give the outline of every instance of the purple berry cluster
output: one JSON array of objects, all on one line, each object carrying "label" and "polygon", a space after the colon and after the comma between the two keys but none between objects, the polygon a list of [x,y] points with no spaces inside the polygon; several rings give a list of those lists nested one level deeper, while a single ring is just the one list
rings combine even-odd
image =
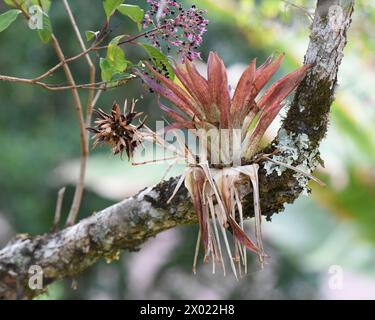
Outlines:
[{"label": "purple berry cluster", "polygon": [[144,14],[143,25],[144,30],[152,27],[157,30],[144,36],[156,47],[162,50],[164,45],[168,53],[173,49],[177,49],[177,54],[182,57],[182,62],[189,60],[200,59],[200,52],[197,51],[202,42],[202,37],[205,32],[208,21],[204,16],[207,11],[198,9],[193,4],[189,9],[184,9],[177,1],[167,0],[146,0],[151,8]]}]

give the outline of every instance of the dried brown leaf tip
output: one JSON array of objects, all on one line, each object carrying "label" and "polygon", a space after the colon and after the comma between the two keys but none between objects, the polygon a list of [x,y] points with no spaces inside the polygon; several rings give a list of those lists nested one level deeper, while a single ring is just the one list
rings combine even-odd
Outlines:
[{"label": "dried brown leaf tip", "polygon": [[93,137],[94,141],[93,146],[95,147],[99,144],[107,144],[112,146],[112,151],[114,155],[121,154],[125,151],[130,161],[132,159],[135,148],[142,142],[142,136],[139,132],[143,125],[143,122],[137,125],[133,125],[134,120],[144,113],[140,112],[134,112],[136,100],[133,100],[131,104],[130,111],[127,111],[128,107],[127,100],[125,103],[124,112],[122,113],[119,105],[115,102],[112,107],[111,113],[109,114],[100,109],[95,109],[94,113],[98,116],[94,123],[95,127],[86,129],[95,134]]}]

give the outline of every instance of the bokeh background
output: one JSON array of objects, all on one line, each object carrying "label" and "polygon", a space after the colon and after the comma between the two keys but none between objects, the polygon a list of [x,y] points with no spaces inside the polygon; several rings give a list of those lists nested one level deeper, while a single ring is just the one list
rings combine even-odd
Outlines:
[{"label": "bokeh background", "polygon": [[[179,227],[163,233],[148,241],[138,253],[123,252],[119,260],[108,264],[103,260],[75,279],[68,279],[54,283],[43,299],[166,299],[170,298],[185,299],[302,299],[375,298],[375,58],[375,3],[371,0],[357,0],[345,56],[339,72],[336,100],[333,106],[328,133],[321,147],[325,168],[319,168],[317,175],[328,183],[325,189],[311,183],[313,192],[309,197],[301,196],[295,204],[287,206],[284,212],[274,216],[271,222],[264,223],[264,235],[267,251],[272,258],[262,272],[258,263],[250,257],[249,275],[237,282],[233,276],[211,275],[211,268],[200,263],[196,276],[192,274],[191,268],[198,226]],[[70,92],[52,93],[38,87],[0,82],[0,248],[17,233],[41,234],[51,230],[57,193],[61,187],[67,186],[63,209],[64,218],[69,209],[77,175],[80,150],[78,129]],[[229,70],[230,81],[234,85],[248,62],[256,56],[260,62],[271,54],[286,52],[286,59],[277,77],[301,65],[308,42],[309,27],[316,1],[292,0],[199,0],[194,3],[199,7],[208,9],[210,22],[202,48],[203,62],[211,49],[217,51],[223,58]],[[89,163],[87,185],[80,214],[81,219],[160,180],[166,167],[153,164],[141,167],[130,167],[126,161],[112,156],[107,148],[99,148],[92,151]],[[41,44],[35,32],[28,29],[20,18],[13,26],[0,34],[0,74],[31,78],[40,74],[57,62],[51,46]],[[123,87],[107,91],[101,96],[98,105],[108,111],[114,99],[121,102],[126,98],[143,97],[137,108],[149,114],[148,121],[150,125],[163,116],[155,103],[155,96],[146,92],[137,80]],[[54,0],[51,12],[53,28],[67,55],[78,53],[78,45],[60,0]],[[100,0],[70,1],[81,30],[98,30],[105,18]],[[124,16],[116,16],[112,23],[113,34],[136,33],[136,27]],[[87,65],[82,62],[72,64],[78,84],[87,82],[88,72]],[[124,48],[127,57],[134,61],[143,57],[145,53],[129,45]],[[280,123],[279,118],[268,133],[268,139],[272,139]],[[51,80],[65,84],[63,74],[59,71]],[[177,166],[169,175],[177,175],[182,168]],[[5,5],[1,1],[0,12],[6,11]],[[143,1],[128,1],[141,5]],[[202,62],[199,67],[204,70],[206,65]],[[189,6],[193,2],[183,1]]]}]

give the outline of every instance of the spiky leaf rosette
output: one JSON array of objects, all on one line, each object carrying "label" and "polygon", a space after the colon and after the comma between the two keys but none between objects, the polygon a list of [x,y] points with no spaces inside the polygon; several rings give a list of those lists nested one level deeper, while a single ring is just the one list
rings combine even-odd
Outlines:
[{"label": "spiky leaf rosette", "polygon": [[[220,237],[223,238],[233,272],[237,276],[237,270],[241,274],[241,260],[246,272],[246,248],[257,253],[262,264],[265,256],[261,239],[261,214],[258,188],[258,163],[243,165],[235,161],[235,158],[251,161],[259,147],[261,139],[269,126],[284,105],[283,101],[301,82],[310,66],[306,65],[288,74],[273,84],[259,97],[261,91],[280,67],[284,54],[279,55],[275,60],[269,59],[257,69],[255,58],[248,66],[242,75],[232,97],[229,90],[227,73],[223,62],[216,53],[210,53],[208,61],[207,79],[200,74],[194,64],[188,61],[183,65],[174,65],[175,73],[182,86],[160,74],[149,65],[153,77],[139,73],[144,82],[157,93],[169,100],[180,112],[175,111],[159,103],[161,107],[174,122],[169,128],[201,129],[196,134],[200,144],[206,147],[208,151],[191,158],[196,160],[187,167],[176,188],[175,193],[184,181],[192,198],[200,226],[199,239],[203,240],[206,262],[211,255],[213,262],[221,262],[225,273]],[[241,200],[243,196],[240,187],[246,178],[254,195],[255,242],[244,232]],[[229,245],[225,230],[229,226],[234,236],[234,249]],[[217,169],[216,163],[222,165],[223,169]],[[212,131],[216,132],[216,138],[212,138]],[[219,153],[219,163],[215,161]],[[199,247],[197,246],[196,258]]]},{"label": "spiky leaf rosette", "polygon": [[140,135],[138,130],[144,125],[142,123],[136,126],[131,123],[143,113],[141,112],[134,112],[135,101],[133,99],[131,111],[122,113],[119,105],[115,102],[112,107],[111,113],[109,114],[100,109],[95,109],[94,112],[98,118],[94,121],[95,126],[92,128],[87,128],[90,132],[94,133],[94,147],[101,143],[112,146],[112,151],[114,155],[121,154],[125,151],[129,159],[131,160],[135,149],[142,141],[142,136]]},{"label": "spiky leaf rosette", "polygon": [[241,129],[241,157],[250,159],[256,152],[262,137],[269,126],[284,105],[283,101],[298,85],[304,77],[311,65],[306,65],[288,74],[270,86],[268,90],[259,98],[259,94],[279,68],[285,54],[280,54],[275,60],[269,59],[256,69],[256,58],[251,62],[243,73],[232,98],[229,89],[226,69],[223,62],[216,53],[210,52],[208,61],[207,79],[200,74],[194,64],[188,61],[183,65],[175,65],[174,70],[176,75],[183,87],[162,75],[149,66],[154,78],[144,74],[138,73],[144,82],[156,92],[167,99],[183,113],[177,112],[161,104],[161,108],[174,120],[174,127],[181,128],[201,128],[208,131],[215,128],[220,129]]}]

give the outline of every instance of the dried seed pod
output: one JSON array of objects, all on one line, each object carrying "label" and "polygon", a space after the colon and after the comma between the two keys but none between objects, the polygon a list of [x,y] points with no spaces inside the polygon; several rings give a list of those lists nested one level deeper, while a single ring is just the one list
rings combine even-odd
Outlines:
[{"label": "dried seed pod", "polygon": [[97,116],[97,118],[94,123],[96,125],[92,128],[87,128],[90,132],[94,133],[94,147],[101,143],[111,145],[113,154],[121,154],[125,151],[129,159],[132,160],[135,148],[142,142],[142,136],[139,131],[143,125],[143,122],[136,126],[131,123],[138,117],[144,113],[140,112],[134,112],[134,109],[136,101],[133,99],[132,104],[131,111],[122,113],[118,104],[115,102],[112,107],[111,113],[109,114],[100,109],[95,109],[94,111]]}]

